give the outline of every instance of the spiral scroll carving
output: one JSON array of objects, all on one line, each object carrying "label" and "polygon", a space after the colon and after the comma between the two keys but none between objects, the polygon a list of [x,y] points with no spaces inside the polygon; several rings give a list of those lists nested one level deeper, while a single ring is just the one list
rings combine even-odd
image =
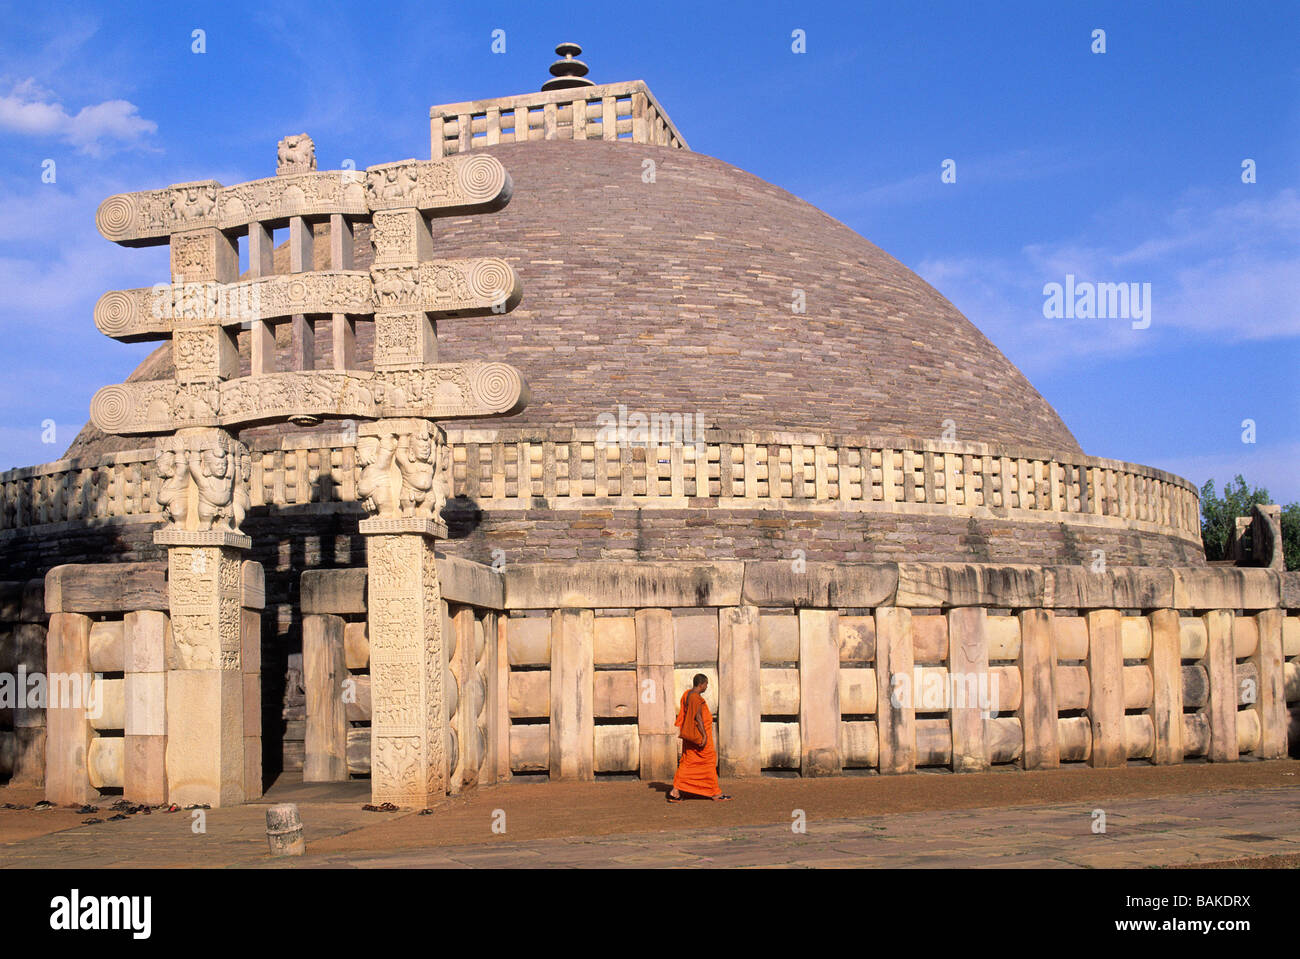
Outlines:
[{"label": "spiral scroll carving", "polygon": [[504,166],[497,159],[484,155],[475,155],[459,164],[457,170],[457,182],[465,197],[470,200],[490,200],[496,198],[501,192],[505,184],[506,176]]},{"label": "spiral scroll carving", "polygon": [[122,385],[112,385],[101,388],[92,398],[90,409],[91,421],[104,433],[116,433],[128,423],[134,409],[134,402],[131,392]]},{"label": "spiral scroll carving", "polygon": [[106,336],[114,337],[126,333],[136,322],[136,300],[126,291],[111,291],[101,296],[94,309],[93,318],[96,325]]},{"label": "spiral scroll carving", "polygon": [[487,363],[473,371],[470,384],[474,398],[493,410],[502,411],[510,409],[518,400],[523,387],[522,380],[517,370],[505,363]]},{"label": "spiral scroll carving", "polygon": [[96,226],[103,236],[111,240],[122,238],[130,233],[136,219],[136,207],[130,196],[123,194],[118,194],[109,197],[101,203],[96,215]]},{"label": "spiral scroll carving", "polygon": [[475,263],[470,274],[469,281],[473,295],[495,302],[507,299],[514,286],[515,278],[511,267],[503,260],[496,258],[488,258]]}]

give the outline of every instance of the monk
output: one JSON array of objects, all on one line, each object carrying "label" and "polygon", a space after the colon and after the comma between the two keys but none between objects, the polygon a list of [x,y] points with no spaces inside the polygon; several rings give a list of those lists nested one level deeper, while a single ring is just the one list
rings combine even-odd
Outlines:
[{"label": "monk", "polygon": [[683,749],[671,792],[667,795],[669,802],[682,802],[681,791],[708,797],[715,801],[728,801],[733,797],[721,793],[717,776],[717,755],[714,741],[712,716],[703,696],[709,682],[705,674],[696,674],[693,679],[693,686],[683,694],[675,723],[680,729]]}]

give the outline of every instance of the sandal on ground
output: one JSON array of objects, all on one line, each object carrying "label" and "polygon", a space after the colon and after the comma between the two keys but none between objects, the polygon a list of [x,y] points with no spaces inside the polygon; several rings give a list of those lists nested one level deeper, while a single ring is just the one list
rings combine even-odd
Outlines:
[{"label": "sandal on ground", "polygon": [[680,796],[675,798],[668,794],[667,799],[668,803],[679,803],[684,801],[684,797]]},{"label": "sandal on ground", "polygon": [[732,796],[725,794],[720,794],[711,798],[714,802],[721,801],[730,801],[734,798]]}]

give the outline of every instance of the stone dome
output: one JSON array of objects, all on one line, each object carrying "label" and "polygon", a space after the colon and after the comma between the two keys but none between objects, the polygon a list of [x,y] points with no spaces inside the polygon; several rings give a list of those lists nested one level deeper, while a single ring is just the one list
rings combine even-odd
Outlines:
[{"label": "stone dome", "polygon": [[[646,413],[698,413],[703,425],[724,429],[810,431],[937,440],[950,419],[960,440],[1078,454],[1080,446],[1057,414],[1014,365],[939,293],[906,267],[849,228],[806,202],[722,160],[683,150],[591,140],[506,144],[489,148],[511,175],[515,189],[509,205],[497,213],[434,220],[434,256],[502,256],[513,264],[523,284],[523,303],[509,315],[439,321],[439,350],[443,360],[490,358],[516,365],[531,386],[532,402],[520,416],[490,426],[596,427],[598,415],[624,407]],[[66,455],[89,456],[143,446],[140,437],[107,437],[88,424]],[[164,344],[142,363],[131,380],[171,376],[170,346]],[[372,257],[367,226],[357,228],[356,268],[367,269]],[[359,365],[369,367],[372,324],[357,324]],[[328,242],[316,243],[317,269],[327,269]],[[656,162],[654,183],[642,181],[647,156]],[[806,313],[792,311],[797,289],[803,291]],[[245,371],[248,363],[248,333],[239,336]]]}]

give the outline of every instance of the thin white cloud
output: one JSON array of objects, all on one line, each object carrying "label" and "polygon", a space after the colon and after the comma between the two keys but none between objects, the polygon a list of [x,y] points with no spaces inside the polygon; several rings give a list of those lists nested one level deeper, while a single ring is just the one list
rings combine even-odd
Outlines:
[{"label": "thin white cloud", "polygon": [[[98,177],[45,184],[30,176],[20,184],[13,182],[0,189],[0,287],[7,292],[0,304],[0,319],[27,317],[47,328],[90,321],[90,310],[101,295],[108,290],[150,285],[166,277],[167,257],[165,246],[143,250],[124,249],[101,237],[94,226],[97,208],[104,198],[126,188],[119,181]],[[140,189],[161,184],[141,183]]]},{"label": "thin white cloud", "polygon": [[[1134,242],[1132,229],[1122,234],[1129,238],[1122,247],[1081,237],[1050,243],[1029,244],[1015,254],[992,257],[939,258],[921,262],[916,271],[948,298],[1026,371],[1042,372],[1076,358],[1126,354],[1155,348],[1170,333],[1222,343],[1300,337],[1300,195],[1292,188],[1214,207],[1201,202],[1186,204],[1162,218],[1150,218],[1155,225]],[[1068,273],[1080,281],[1151,284],[1151,327],[1137,331],[1125,319],[1047,319],[1042,316],[1045,283],[1063,283]]]},{"label": "thin white cloud", "polygon": [[1018,149],[991,155],[944,157],[936,156],[927,168],[890,182],[864,188],[827,187],[822,180],[794,185],[794,192],[840,219],[850,214],[881,207],[909,205],[935,198],[948,188],[941,179],[943,161],[953,159],[956,165],[957,183],[981,186],[1023,182],[1056,175],[1086,165],[1080,159],[1063,155],[1056,150]]},{"label": "thin white cloud", "polygon": [[84,241],[66,244],[56,256],[48,258],[0,255],[0,287],[7,290],[5,306],[0,315],[36,316],[53,329],[68,323],[91,323],[91,310],[102,294],[108,290],[148,285],[166,277],[166,268],[147,270],[157,258],[150,258],[149,264],[135,263],[101,239],[87,237]]},{"label": "thin white cloud", "polygon": [[147,137],[157,131],[157,123],[140,116],[137,105],[125,100],[115,99],[83,107],[74,114],[68,113],[53,92],[39,86],[34,79],[29,78],[14,85],[8,94],[0,97],[0,129],[22,135],[43,138],[55,138],[71,144],[82,152],[97,156],[114,146],[130,146],[139,144]]},{"label": "thin white cloud", "polygon": [[1274,502],[1284,505],[1300,499],[1300,484],[1296,468],[1300,461],[1300,442],[1242,446],[1240,452],[1164,457],[1150,457],[1147,465],[1166,470],[1190,480],[1200,487],[1206,480],[1213,479],[1215,488],[1218,493],[1238,474],[1243,475],[1249,485],[1267,488]]}]

